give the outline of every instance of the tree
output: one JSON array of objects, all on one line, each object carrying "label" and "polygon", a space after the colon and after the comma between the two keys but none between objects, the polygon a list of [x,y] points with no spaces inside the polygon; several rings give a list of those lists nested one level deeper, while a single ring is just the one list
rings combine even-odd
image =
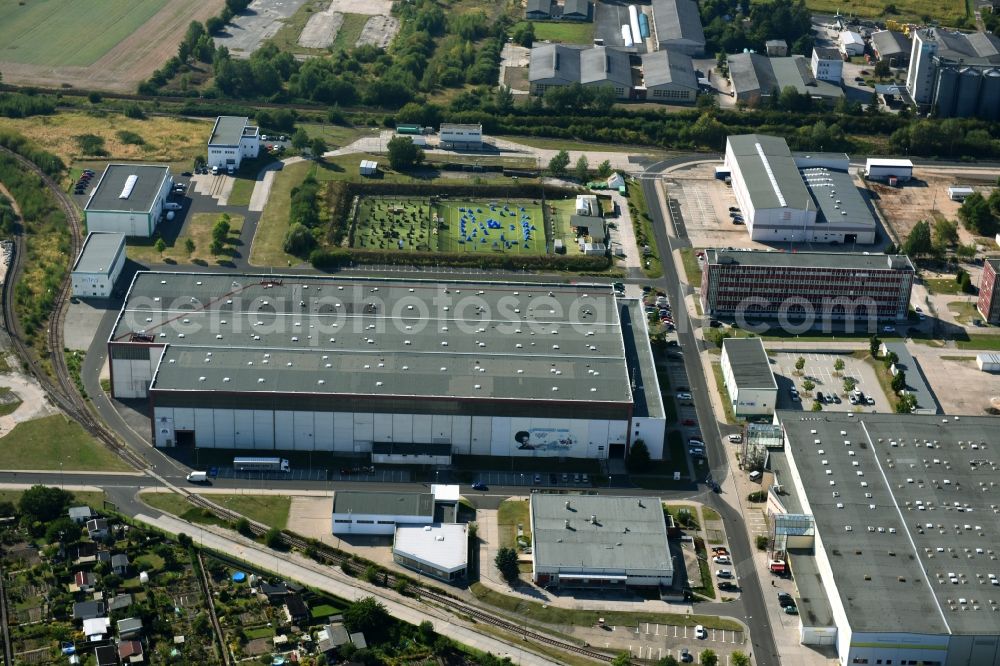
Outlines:
[{"label": "tree", "polygon": [[806,362],[804,357],[798,357],[795,363],[795,367],[797,374],[801,375],[804,368]]},{"label": "tree", "polygon": [[158,238],[155,243],[154,247],[157,252],[162,255],[166,248],[166,244],[163,238]]},{"label": "tree", "polygon": [[839,375],[843,371],[845,367],[845,363],[842,358],[835,359],[834,365],[835,375]]},{"label": "tree", "polygon": [[755,545],[758,550],[766,550],[768,546],[769,540],[768,536],[763,534],[758,534],[755,538]]},{"label": "tree", "polygon": [[501,547],[497,552],[494,562],[498,570],[504,578],[509,584],[513,584],[518,578],[519,572],[517,560],[517,553],[512,547]]},{"label": "tree", "polygon": [[731,666],[750,666],[750,660],[749,656],[745,653],[739,651],[735,651],[730,656],[730,662]]},{"label": "tree", "polygon": [[80,537],[82,532],[81,527],[67,516],[64,515],[48,523],[46,527],[45,536],[46,543],[57,543],[70,544],[76,542]]},{"label": "tree", "polygon": [[671,655],[666,655],[668,656],[663,657],[656,662],[656,666],[679,666],[679,663],[677,659]]},{"label": "tree", "polygon": [[808,392],[814,390],[815,386],[814,382],[808,379],[806,379],[803,383],[803,389]]},{"label": "tree", "polygon": [[264,535],[264,542],[267,547],[274,549],[279,548],[283,542],[281,529],[272,526]]},{"label": "tree", "polygon": [[605,160],[598,165],[598,176],[603,179],[609,178],[612,174],[612,168],[610,160]]},{"label": "tree", "polygon": [[291,140],[292,147],[297,151],[301,153],[308,147],[310,139],[306,131],[299,127],[292,135]]},{"label": "tree", "polygon": [[511,37],[514,43],[524,47],[531,47],[535,39],[534,25],[530,22],[523,22],[516,25]]},{"label": "tree", "polygon": [[185,249],[189,255],[195,251],[196,247],[195,243],[191,237],[188,237],[185,241]]},{"label": "tree", "polygon": [[[389,615],[385,608],[377,599],[369,596],[349,604],[343,613],[345,625],[352,632],[361,632],[375,636],[381,636],[385,634],[389,619]],[[378,642],[377,638],[373,641],[370,637],[373,643]]]},{"label": "tree", "polygon": [[811,407],[811,411],[815,412],[822,411],[823,407],[822,403],[815,399]]},{"label": "tree", "polygon": [[931,253],[933,248],[932,244],[930,227],[927,221],[922,221],[917,222],[905,240],[902,246],[903,253],[909,255],[926,255]]},{"label": "tree", "polygon": [[959,242],[958,226],[956,222],[941,218],[935,221],[933,232],[933,243],[935,254],[943,254],[946,249],[955,245]]},{"label": "tree", "polygon": [[906,414],[911,413],[913,409],[917,407],[917,400],[914,394],[910,393],[906,393],[900,397],[894,408],[895,413]]},{"label": "tree", "polygon": [[398,136],[391,139],[388,143],[388,157],[390,165],[394,170],[401,171],[410,169],[421,163],[424,159],[425,155],[424,151],[414,144],[412,138],[405,136]]},{"label": "tree", "polygon": [[314,137],[310,143],[310,150],[314,158],[318,160],[321,159],[328,149],[327,143],[321,137]]},{"label": "tree", "polygon": [[73,498],[72,494],[58,488],[40,485],[36,485],[23,492],[18,504],[20,512],[30,518],[43,522],[49,522],[62,515]]},{"label": "tree", "polygon": [[647,446],[643,440],[638,439],[631,444],[627,462],[627,466],[630,472],[636,472],[648,469],[651,459],[649,451]]},{"label": "tree", "polygon": [[498,112],[502,114],[508,114],[514,110],[514,98],[513,93],[510,87],[505,85],[499,86],[495,95],[495,102]]},{"label": "tree", "polygon": [[628,652],[621,652],[611,661],[611,666],[631,666],[631,654]]},{"label": "tree", "polygon": [[224,248],[222,243],[218,240],[214,239],[211,243],[209,248],[211,255],[216,256],[222,254]]},{"label": "tree", "polygon": [[875,76],[881,79],[888,77],[891,73],[891,69],[888,61],[880,60],[874,65],[873,71]]},{"label": "tree", "polygon": [[975,256],[977,251],[977,247],[975,243],[970,243],[968,244],[959,244],[955,251],[956,256],[960,259],[968,261],[972,260]]},{"label": "tree", "polygon": [[716,653],[710,649],[705,649],[700,656],[700,664],[703,666],[718,666],[719,659]]},{"label": "tree", "polygon": [[893,351],[889,351],[883,358],[883,363],[885,368],[888,369],[898,362],[899,359],[897,354]]},{"label": "tree", "polygon": [[589,171],[589,162],[586,155],[581,154],[575,165],[574,171],[574,175],[578,181],[585,182],[587,179]]},{"label": "tree", "polygon": [[435,637],[435,633],[433,623],[428,620],[423,620],[418,627],[418,634],[420,642],[426,645],[430,645],[433,641]]},{"label": "tree", "polygon": [[996,232],[997,221],[987,201],[980,193],[976,192],[966,198],[958,211],[959,218],[968,229],[979,236],[991,236]]},{"label": "tree", "polygon": [[970,276],[968,273],[963,271],[963,274],[960,282],[963,293],[972,294],[976,293],[976,287],[972,284]]},{"label": "tree", "polygon": [[235,526],[236,530],[241,534],[247,537],[252,538],[254,535],[249,521],[246,517],[241,517],[237,522]]},{"label": "tree", "polygon": [[228,215],[219,218],[211,230],[213,240],[217,240],[221,243],[225,243],[228,239],[229,234],[231,230],[231,226],[229,220]]},{"label": "tree", "polygon": [[548,169],[551,174],[558,176],[564,175],[570,162],[570,156],[566,150],[560,150],[556,155],[551,158],[548,165]]},{"label": "tree", "polygon": [[869,342],[869,347],[870,353],[872,357],[878,357],[879,349],[881,345],[881,340],[875,335],[871,335]]},{"label": "tree", "polygon": [[857,384],[857,380],[852,377],[845,377],[843,380],[843,388],[845,393],[850,393],[856,388]]},{"label": "tree", "polygon": [[288,230],[283,245],[283,249],[286,253],[303,258],[308,257],[312,250],[316,247],[317,241],[311,230],[301,224],[297,223],[292,225]]},{"label": "tree", "polygon": [[898,370],[891,380],[891,387],[894,391],[898,393],[906,388],[906,383],[905,372],[901,370]]}]

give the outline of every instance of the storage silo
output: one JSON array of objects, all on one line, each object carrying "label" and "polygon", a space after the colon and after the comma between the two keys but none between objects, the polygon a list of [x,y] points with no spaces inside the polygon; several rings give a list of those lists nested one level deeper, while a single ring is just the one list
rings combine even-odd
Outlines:
[{"label": "storage silo", "polygon": [[954,115],[958,117],[970,117],[975,116],[977,110],[981,84],[981,71],[975,67],[967,67],[962,69],[959,75],[958,93],[956,98],[955,111]]},{"label": "storage silo", "polygon": [[953,117],[954,113],[955,98],[958,90],[958,73],[954,68],[948,67],[942,67],[939,72],[936,89],[933,99],[937,108],[936,113],[938,117]]},{"label": "storage silo", "polygon": [[979,104],[977,116],[985,120],[994,121],[1000,120],[1000,69],[989,69],[983,73],[979,100]]}]

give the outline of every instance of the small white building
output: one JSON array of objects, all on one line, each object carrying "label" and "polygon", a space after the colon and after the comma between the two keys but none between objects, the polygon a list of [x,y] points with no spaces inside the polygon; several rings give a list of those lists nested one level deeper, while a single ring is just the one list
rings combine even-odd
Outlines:
[{"label": "small white building", "polygon": [[360,175],[372,177],[376,175],[378,170],[378,162],[371,160],[362,160],[360,163]]},{"label": "small white building", "polygon": [[968,197],[975,193],[974,188],[966,187],[953,186],[948,188],[949,199],[953,201],[963,201]]},{"label": "small white building", "polygon": [[84,209],[86,224],[89,232],[117,233],[137,237],[151,237],[160,219],[173,183],[168,165],[110,164],[100,178]]},{"label": "small white building", "polygon": [[481,124],[455,124],[443,123],[440,127],[440,147],[461,150],[481,150],[483,143]]},{"label": "small white building", "polygon": [[840,33],[838,39],[838,46],[841,53],[848,57],[863,55],[865,47],[865,42],[863,37],[858,33],[853,31],[845,30]]},{"label": "small white building", "polygon": [[909,181],[912,177],[913,164],[911,160],[907,159],[877,158],[868,158],[866,161],[865,172],[865,178],[871,180],[887,181],[891,178],[894,178],[901,182]]},{"label": "small white building", "polygon": [[393,549],[393,558],[396,563],[437,579],[447,582],[457,581],[465,578],[468,564],[468,546],[469,540],[466,524],[453,523],[418,526],[400,526],[396,528]]},{"label": "small white building", "polygon": [[226,116],[219,116],[216,120],[208,142],[208,167],[239,169],[242,159],[246,158],[251,159],[258,157],[260,145],[260,131],[258,127],[250,125],[248,117]]},{"label": "small white building", "polygon": [[760,338],[729,338],[724,340],[721,356],[721,366],[724,382],[734,414],[738,417],[766,415],[773,415],[777,400],[777,385],[767,356]]},{"label": "small white building", "polygon": [[125,235],[118,233],[99,233],[91,232],[87,237],[72,270],[72,292],[75,297],[107,298],[111,295],[114,285],[124,266],[126,257],[125,248]]},{"label": "small white building", "polygon": [[996,353],[978,353],[976,359],[977,366],[981,371],[995,373],[1000,371],[1000,354]]}]

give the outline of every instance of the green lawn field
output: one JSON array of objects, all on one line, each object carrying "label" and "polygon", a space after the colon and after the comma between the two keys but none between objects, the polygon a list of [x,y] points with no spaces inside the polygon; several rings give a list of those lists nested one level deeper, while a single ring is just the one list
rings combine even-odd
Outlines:
[{"label": "green lawn field", "polygon": [[[948,26],[954,26],[957,19],[966,17],[967,13],[965,0],[946,0],[942,3],[931,0],[881,0],[877,2],[866,0],[807,0],[806,5],[812,12],[831,14],[839,13],[845,16],[857,16],[866,18],[893,19],[900,21],[910,20],[920,22],[930,19],[936,19]],[[887,14],[884,9],[890,5],[896,8],[896,13]]]},{"label": "green lawn field", "polygon": [[71,65],[90,66],[113,47],[150,19],[166,4],[166,0],[90,0],[86,2],[67,2],[59,0],[26,0],[22,3],[11,0],[0,0],[0,60],[36,65],[59,66]]},{"label": "green lawn field", "polygon": [[[437,251],[449,253],[478,252],[491,252],[540,255],[546,253],[545,223],[541,204],[525,201],[493,202],[468,202],[450,201],[431,204],[428,200],[408,199],[379,199],[367,197],[361,200],[354,246],[369,249],[394,249],[402,251]],[[491,210],[490,203],[496,204]]]},{"label": "green lawn field", "polygon": [[595,26],[594,22],[560,21],[534,21],[534,32],[536,41],[549,41],[576,44],[591,44],[594,34]]}]

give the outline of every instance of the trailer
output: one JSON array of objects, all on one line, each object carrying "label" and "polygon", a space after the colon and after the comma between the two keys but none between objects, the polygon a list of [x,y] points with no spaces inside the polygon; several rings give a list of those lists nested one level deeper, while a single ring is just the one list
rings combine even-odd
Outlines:
[{"label": "trailer", "polygon": [[642,41],[638,18],[638,7],[635,5],[629,5],[628,11],[629,13],[629,24],[634,43],[638,43]]},{"label": "trailer", "polygon": [[887,181],[891,178],[895,178],[898,182],[904,182],[909,181],[912,177],[913,163],[908,159],[899,159],[867,158],[864,174],[866,179],[871,180]]},{"label": "trailer", "polygon": [[264,457],[235,457],[233,461],[233,466],[236,471],[274,471],[289,472],[289,463],[288,459]]},{"label": "trailer", "polygon": [[641,38],[645,39],[649,37],[650,33],[648,16],[644,13],[639,13],[638,21],[639,23],[639,33]]},{"label": "trailer", "polygon": [[397,134],[412,135],[423,135],[423,130],[420,125],[408,124],[400,124],[402,125],[397,125],[396,130]]}]

